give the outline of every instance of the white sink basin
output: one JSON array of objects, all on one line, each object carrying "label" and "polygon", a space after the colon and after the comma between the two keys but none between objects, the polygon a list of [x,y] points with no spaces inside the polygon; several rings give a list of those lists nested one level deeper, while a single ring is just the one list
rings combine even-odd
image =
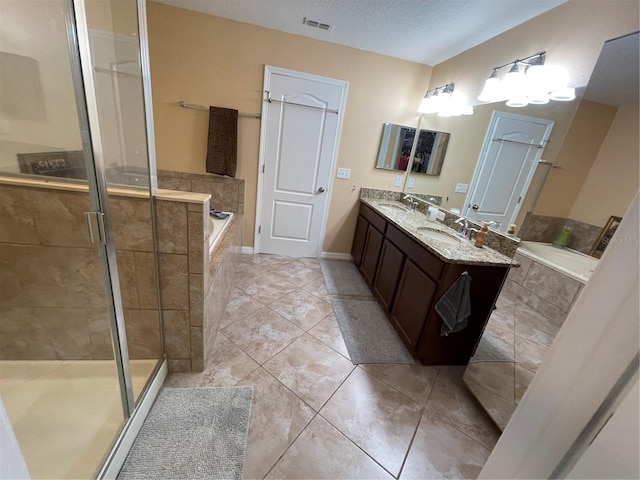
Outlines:
[{"label": "white sink basin", "polygon": [[393,211],[398,212],[408,212],[409,210],[405,207],[395,204],[385,203],[381,203],[383,204],[379,204],[379,208]]},{"label": "white sink basin", "polygon": [[447,233],[432,229],[423,227],[418,227],[418,234],[426,239],[434,240],[439,242],[453,245],[462,243],[460,239],[453,235]]}]

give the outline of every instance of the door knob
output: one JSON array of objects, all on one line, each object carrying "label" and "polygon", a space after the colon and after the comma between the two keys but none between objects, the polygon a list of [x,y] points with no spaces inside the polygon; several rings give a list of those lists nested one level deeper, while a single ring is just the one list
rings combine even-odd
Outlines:
[{"label": "door knob", "polygon": [[325,192],[325,188],[323,187],[319,187],[318,189],[318,193],[323,193]]},{"label": "door knob", "polygon": [[476,204],[475,203],[472,207],[473,210],[478,210],[479,208],[480,207]]}]

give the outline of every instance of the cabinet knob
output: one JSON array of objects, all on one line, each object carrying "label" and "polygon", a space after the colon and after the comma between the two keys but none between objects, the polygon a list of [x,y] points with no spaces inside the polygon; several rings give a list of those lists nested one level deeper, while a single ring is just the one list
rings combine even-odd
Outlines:
[{"label": "cabinet knob", "polygon": [[477,210],[479,209],[479,205],[475,204],[471,207],[473,210]]},{"label": "cabinet knob", "polygon": [[317,191],[319,192],[317,193],[323,193],[325,192],[325,188],[323,187],[319,187]]}]

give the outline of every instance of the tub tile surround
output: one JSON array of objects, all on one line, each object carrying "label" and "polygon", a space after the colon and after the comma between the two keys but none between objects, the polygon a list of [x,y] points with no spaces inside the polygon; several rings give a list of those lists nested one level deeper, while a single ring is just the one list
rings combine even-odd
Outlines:
[{"label": "tub tile surround", "polygon": [[[81,359],[111,359],[112,352],[101,266],[97,248],[87,240],[84,212],[92,210],[85,186],[60,184],[30,181],[23,184],[11,179],[10,184],[0,184],[0,359],[76,360]],[[216,250],[209,253],[209,194],[202,194],[163,191],[156,200],[160,277],[165,326],[164,347],[172,370],[202,370],[223,315],[241,242],[242,216],[237,214]],[[148,200],[133,193],[131,197],[119,192],[119,196],[110,196],[109,202],[130,355],[132,359],[159,358],[161,354],[154,249],[151,233],[151,213]]]},{"label": "tub tile surround", "polygon": [[[493,230],[488,231],[484,245],[512,259],[520,242],[519,238],[511,235],[507,235]],[[380,189],[367,188],[363,187],[360,192],[360,198],[368,200],[396,201],[406,203],[403,199],[405,192],[392,191]],[[439,206],[442,200],[440,196],[424,194],[411,194],[413,196],[424,200],[428,203],[419,202],[416,210],[421,213],[426,215],[427,211],[429,205]],[[439,210],[445,214],[445,219],[441,221],[436,219],[436,223],[441,223],[450,228],[457,230],[459,226],[455,222],[460,216],[451,213],[444,209]],[[469,221],[470,226],[479,229],[481,225],[473,221]],[[427,201],[430,198],[434,198],[436,203]]]},{"label": "tub tile surround", "polygon": [[521,264],[521,268],[510,270],[496,305],[497,309],[492,313],[483,336],[490,336],[494,344],[499,344],[513,355],[515,362],[485,361],[471,359],[463,378],[487,413],[502,430],[505,426],[534,376],[573,305],[585,285],[517,252],[514,259]]},{"label": "tub tile surround", "polygon": [[572,234],[567,243],[567,247],[585,254],[589,253],[602,231],[603,227],[589,224],[568,218],[552,217],[533,214],[529,211],[525,217],[522,228],[519,233],[523,241],[529,241],[547,243],[553,243],[565,225],[572,229]]},{"label": "tub tile surround", "polygon": [[212,174],[198,174],[165,170],[157,170],[159,188],[189,192],[194,192],[207,194],[211,195],[211,206],[217,210],[228,211],[236,213],[244,213],[244,204],[245,180]]}]

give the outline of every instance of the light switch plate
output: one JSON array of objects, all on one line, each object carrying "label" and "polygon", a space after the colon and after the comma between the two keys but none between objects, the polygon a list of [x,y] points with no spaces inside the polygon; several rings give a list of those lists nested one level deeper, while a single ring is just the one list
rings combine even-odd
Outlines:
[{"label": "light switch plate", "polygon": [[400,176],[396,176],[395,185],[397,187],[401,186],[402,182],[402,177]]},{"label": "light switch plate", "polygon": [[348,179],[350,178],[351,170],[347,168],[338,168],[337,171],[337,178],[344,179]]},{"label": "light switch plate", "polygon": [[414,186],[414,178],[412,177],[410,177],[407,183],[407,188],[413,188]]},{"label": "light switch plate", "polygon": [[462,183],[457,183],[455,188],[455,192],[458,193],[467,193],[468,188],[468,184]]}]

